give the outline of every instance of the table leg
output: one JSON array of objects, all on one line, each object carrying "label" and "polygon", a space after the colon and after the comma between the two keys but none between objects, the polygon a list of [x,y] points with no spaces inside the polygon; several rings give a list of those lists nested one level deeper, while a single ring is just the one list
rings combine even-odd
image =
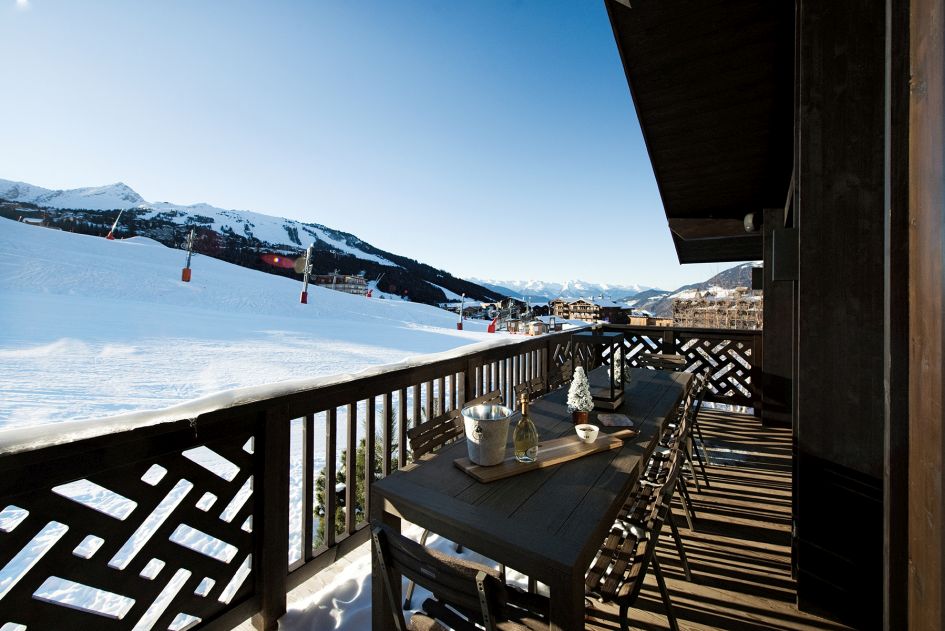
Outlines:
[{"label": "table leg", "polygon": [[583,572],[575,571],[554,576],[549,584],[550,596],[550,630],[555,631],[573,631],[585,629],[584,580]]},{"label": "table leg", "polygon": [[[381,575],[376,558],[377,552],[374,548],[374,544],[372,539],[372,629],[387,629],[394,628],[394,612],[391,607],[384,589],[383,581],[386,579]],[[384,499],[377,494],[371,494],[371,509],[370,514],[377,520],[388,526],[397,533],[401,532],[401,518],[384,511]],[[402,598],[401,580],[394,587],[396,599],[399,603]]]}]

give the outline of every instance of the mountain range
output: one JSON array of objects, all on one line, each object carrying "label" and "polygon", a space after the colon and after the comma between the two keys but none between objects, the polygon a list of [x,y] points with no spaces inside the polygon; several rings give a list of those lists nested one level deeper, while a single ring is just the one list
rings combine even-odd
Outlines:
[{"label": "mountain range", "polygon": [[189,232],[195,229],[195,252],[236,264],[298,279],[295,270],[272,266],[270,253],[292,258],[302,256],[309,244],[315,243],[314,273],[328,273],[336,269],[345,274],[363,273],[369,279],[379,279],[378,290],[430,305],[459,298],[461,293],[474,300],[493,301],[505,296],[527,299],[536,304],[560,297],[570,300],[602,296],[657,315],[672,315],[672,300],[687,291],[750,286],[750,263],[729,268],[706,281],[668,291],[634,284],[617,285],[575,280],[563,282],[463,279],[404,256],[381,250],[349,233],[316,223],[310,223],[248,211],[223,209],[207,204],[180,205],[167,202],[148,202],[124,182],[103,186],[61,190],[49,189],[26,183],[0,179],[0,215],[11,219],[28,218],[42,221],[45,225],[70,231],[105,236],[121,213],[115,237],[146,236],[173,248],[181,248]]},{"label": "mountain range", "polygon": [[570,301],[579,298],[597,297],[603,295],[612,298],[625,298],[637,295],[641,292],[652,288],[636,284],[626,285],[601,284],[578,280],[570,280],[562,283],[531,280],[527,281],[506,281],[469,278],[470,281],[506,295],[518,298],[525,298],[533,302],[547,302],[560,297]]},{"label": "mountain range", "polygon": [[121,211],[115,237],[146,236],[170,247],[181,248],[192,228],[196,230],[195,251],[236,264],[285,276],[300,278],[293,270],[274,266],[262,257],[268,253],[299,258],[312,242],[315,247],[314,273],[329,273],[336,269],[345,274],[364,273],[368,279],[380,279],[377,289],[428,304],[443,302],[464,293],[472,299],[491,301],[501,298],[503,294],[462,279],[411,258],[381,250],[351,234],[321,224],[304,222],[248,211],[223,209],[206,204],[180,205],[167,202],[148,202],[125,183],[65,190],[52,190],[26,183],[0,179],[0,215],[13,219],[25,218],[40,219],[48,226],[88,234],[106,235]]}]

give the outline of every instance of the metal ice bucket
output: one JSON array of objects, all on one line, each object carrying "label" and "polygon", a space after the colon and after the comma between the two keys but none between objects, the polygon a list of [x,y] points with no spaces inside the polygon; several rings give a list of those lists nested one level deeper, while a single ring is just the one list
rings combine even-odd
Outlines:
[{"label": "metal ice bucket", "polygon": [[505,406],[490,404],[481,404],[463,408],[462,413],[464,420],[467,447],[469,459],[477,465],[488,466],[500,464],[505,459],[510,421],[513,411]]}]

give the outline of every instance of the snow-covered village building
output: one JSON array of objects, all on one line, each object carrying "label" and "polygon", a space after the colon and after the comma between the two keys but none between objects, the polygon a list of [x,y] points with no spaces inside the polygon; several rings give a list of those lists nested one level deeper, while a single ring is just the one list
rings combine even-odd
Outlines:
[{"label": "snow-covered village building", "polygon": [[344,274],[332,273],[313,276],[312,283],[315,285],[355,295],[364,295],[367,291],[367,282],[364,276]]},{"label": "snow-covered village building", "polygon": [[673,314],[672,323],[677,326],[688,327],[746,329],[761,329],[763,321],[763,297],[760,292],[750,290],[745,287],[739,287],[732,290],[717,288],[713,290],[684,292],[673,300]]},{"label": "snow-covered village building", "polygon": [[566,301],[561,298],[557,298],[548,303],[553,315],[560,318],[593,322],[607,322],[615,324],[621,324],[626,323],[630,307],[602,297],[596,298],[581,298],[571,301]]}]

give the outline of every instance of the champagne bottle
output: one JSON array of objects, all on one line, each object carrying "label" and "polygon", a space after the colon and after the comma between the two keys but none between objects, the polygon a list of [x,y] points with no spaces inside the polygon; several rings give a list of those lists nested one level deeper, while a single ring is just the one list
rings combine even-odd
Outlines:
[{"label": "champagne bottle", "polygon": [[527,463],[537,461],[538,445],[539,440],[537,430],[528,413],[528,397],[527,393],[522,393],[520,397],[520,403],[521,417],[515,427],[513,432],[514,454],[517,461]]}]

